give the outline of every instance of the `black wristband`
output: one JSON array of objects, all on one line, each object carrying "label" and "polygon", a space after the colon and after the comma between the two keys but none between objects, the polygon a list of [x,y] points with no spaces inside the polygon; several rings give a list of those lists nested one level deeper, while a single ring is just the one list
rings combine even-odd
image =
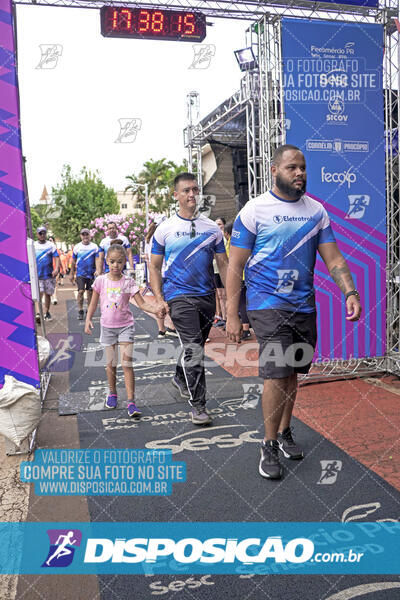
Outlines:
[{"label": "black wristband", "polygon": [[354,295],[360,302],[360,296],[358,291],[357,290],[353,290],[345,294],[345,298],[346,300],[352,295]]}]

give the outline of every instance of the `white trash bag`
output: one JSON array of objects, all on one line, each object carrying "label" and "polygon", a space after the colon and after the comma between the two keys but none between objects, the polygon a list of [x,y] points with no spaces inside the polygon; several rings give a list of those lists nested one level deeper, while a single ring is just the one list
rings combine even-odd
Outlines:
[{"label": "white trash bag", "polygon": [[41,415],[40,391],[31,385],[20,381],[12,376],[5,375],[5,382],[3,387],[0,391],[0,434],[6,437],[18,446],[38,425]]},{"label": "white trash bag", "polygon": [[39,365],[40,369],[43,369],[49,357],[52,350],[50,343],[47,339],[42,336],[37,336],[38,353],[39,361]]}]

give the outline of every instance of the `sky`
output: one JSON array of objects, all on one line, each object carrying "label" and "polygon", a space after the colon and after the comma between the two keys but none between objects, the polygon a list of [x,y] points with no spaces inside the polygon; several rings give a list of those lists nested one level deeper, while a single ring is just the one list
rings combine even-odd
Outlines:
[{"label": "sky", "polygon": [[[193,90],[200,92],[200,118],[204,117],[239,88],[241,75],[233,51],[246,46],[245,31],[250,22],[208,18],[214,25],[207,28],[207,35],[202,43],[215,45],[215,53],[206,69],[192,68],[194,51],[192,42],[184,42],[105,38],[100,34],[100,11],[94,9],[17,5],[18,74],[19,78],[23,153],[25,157],[29,198],[32,205],[37,203],[45,184],[49,192],[60,180],[62,166],[68,162],[76,174],[84,166],[98,171],[104,183],[118,191],[124,189],[128,183],[125,177],[140,170],[145,160],[166,158],[179,163],[188,156],[183,144],[183,130],[187,122],[186,95]],[[129,142],[115,143],[121,135],[120,119],[139,119],[136,139],[121,137]],[[45,67],[41,59],[46,45],[56,45],[59,56]]]}]

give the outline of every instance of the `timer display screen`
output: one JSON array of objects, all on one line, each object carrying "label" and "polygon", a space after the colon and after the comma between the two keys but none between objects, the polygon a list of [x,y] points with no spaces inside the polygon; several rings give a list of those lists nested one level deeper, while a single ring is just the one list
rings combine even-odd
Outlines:
[{"label": "timer display screen", "polygon": [[101,10],[101,34],[106,37],[117,37],[160,40],[189,41],[200,42],[205,38],[206,32],[205,14],[191,11],[174,11],[136,7],[104,6]]}]

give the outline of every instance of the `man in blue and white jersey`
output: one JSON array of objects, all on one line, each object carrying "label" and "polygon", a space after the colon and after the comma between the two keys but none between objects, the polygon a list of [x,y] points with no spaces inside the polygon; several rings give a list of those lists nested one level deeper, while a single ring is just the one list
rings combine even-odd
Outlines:
[{"label": "man in blue and white jersey", "polygon": [[[41,302],[44,295],[45,312],[44,319],[51,320],[51,316],[49,310],[51,298],[55,290],[55,278],[58,274],[60,261],[58,252],[54,243],[47,240],[47,230],[45,226],[41,226],[37,228],[37,235],[38,239],[34,243],[39,284],[40,300]],[[40,323],[40,314],[36,314],[36,320]],[[55,260],[53,267],[53,256]]]},{"label": "man in blue and white jersey", "polygon": [[122,241],[122,245],[126,250],[128,261],[130,268],[133,273],[134,267],[131,246],[127,237],[122,234],[118,233],[117,225],[113,222],[109,222],[107,225],[107,236],[100,241],[98,260],[96,261],[97,273],[100,274],[109,272],[109,267],[105,259],[109,248],[113,240],[118,239]]},{"label": "man in blue and white jersey", "polygon": [[232,341],[240,342],[241,325],[238,315],[238,307],[242,271],[244,267],[247,290],[247,312],[260,345],[259,374],[264,380],[262,403],[265,432],[259,465],[260,476],[277,480],[283,475],[278,455],[280,450],[286,458],[299,459],[303,457],[302,449],[294,442],[290,425],[297,389],[297,373],[308,373],[316,345],[316,314],[313,279],[317,250],[324,261],[332,278],[346,297],[347,320],[357,321],[361,313],[360,299],[347,264],[337,246],[327,213],[323,206],[306,194],[306,167],[304,155],[296,146],[284,145],[277,149],[273,157],[271,169],[274,181],[272,190],[248,202],[237,216],[232,233],[227,284],[228,310],[227,333]]},{"label": "man in blue and white jersey", "polygon": [[[197,202],[199,191],[195,176],[189,173],[180,173],[175,179],[174,184],[175,190],[174,195],[179,204],[179,210],[175,215],[160,224],[154,234],[150,270],[151,287],[158,303],[164,305],[165,310],[169,313],[178,333],[183,350],[172,383],[179,391],[182,397],[187,397],[192,407],[191,418],[195,425],[208,425],[212,421],[205,409],[206,399],[206,386],[204,366],[204,346],[213,322],[215,311],[215,290],[213,266],[213,260],[215,256],[222,281],[226,279],[227,261],[222,232],[214,222],[202,215],[196,216]],[[161,272],[164,256],[165,262],[164,282],[162,286]]]},{"label": "man in blue and white jersey", "polygon": [[84,314],[83,305],[84,299],[84,292],[87,291],[87,306],[89,306],[92,295],[92,286],[94,279],[97,275],[96,270],[96,258],[98,257],[99,251],[97,244],[91,242],[90,233],[89,228],[83,228],[80,232],[81,238],[81,242],[75,245],[73,249],[72,262],[71,266],[70,279],[73,284],[76,280],[78,291],[77,301],[78,307],[78,320],[84,320]]}]

